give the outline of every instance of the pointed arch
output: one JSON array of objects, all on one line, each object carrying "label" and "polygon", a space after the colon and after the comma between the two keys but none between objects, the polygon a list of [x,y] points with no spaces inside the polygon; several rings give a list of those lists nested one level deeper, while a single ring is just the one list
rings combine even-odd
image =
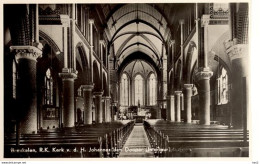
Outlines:
[{"label": "pointed arch", "polygon": [[99,68],[97,64],[97,62],[98,61],[94,60],[93,65],[93,74],[95,74],[95,76],[93,76],[94,87],[94,91],[100,91],[101,89],[101,80]]}]

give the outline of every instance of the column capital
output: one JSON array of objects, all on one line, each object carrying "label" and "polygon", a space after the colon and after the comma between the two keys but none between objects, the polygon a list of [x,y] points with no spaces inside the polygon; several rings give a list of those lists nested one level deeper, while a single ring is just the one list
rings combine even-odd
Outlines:
[{"label": "column capital", "polygon": [[175,95],[181,95],[182,93],[182,91],[175,91],[175,93],[174,91]]},{"label": "column capital", "polygon": [[89,24],[94,24],[94,19],[89,19]]},{"label": "column capital", "polygon": [[110,103],[113,105],[111,106],[117,106],[118,101],[114,101]]},{"label": "column capital", "polygon": [[168,94],[167,99],[171,99],[174,98],[174,95],[169,95]]},{"label": "column capital", "polygon": [[171,46],[175,44],[175,40],[170,40],[169,43],[170,47]]},{"label": "column capital", "polygon": [[99,40],[99,42],[101,45],[105,45],[105,41],[103,40]]},{"label": "column capital", "polygon": [[103,96],[102,98],[106,100],[108,100],[112,98],[109,96]]},{"label": "column capital", "polygon": [[201,68],[200,67],[199,72],[197,72],[195,76],[196,76],[196,79],[197,81],[209,79],[213,76],[213,72],[208,69],[210,68]]},{"label": "column capital", "polygon": [[93,95],[96,96],[102,96],[103,92],[104,91],[96,91],[98,92],[93,92]]},{"label": "column capital", "polygon": [[42,57],[42,50],[33,46],[11,46],[10,48],[11,52],[15,52],[16,54],[15,56],[16,60],[21,59],[27,59],[36,61],[38,59],[36,58]]},{"label": "column capital", "polygon": [[184,88],[187,89],[192,89],[193,88],[193,84],[184,84]]},{"label": "column capital", "polygon": [[[248,44],[241,44],[231,45],[231,46],[227,44],[229,43],[225,43],[226,49],[227,49],[226,51],[231,60],[231,61],[239,58],[244,58],[248,56]],[[229,46],[231,47],[228,47]]]},{"label": "column capital", "polygon": [[59,75],[62,79],[63,80],[73,80],[77,78],[77,75],[74,73],[59,73]]},{"label": "column capital", "polygon": [[202,15],[201,22],[201,26],[204,27],[209,25],[210,19],[210,15]]},{"label": "column capital", "polygon": [[183,25],[185,23],[184,19],[180,19],[179,22],[180,25]]},{"label": "column capital", "polygon": [[84,92],[85,91],[92,91],[94,87],[94,84],[90,84],[86,85],[81,85],[81,86]]},{"label": "column capital", "polygon": [[70,25],[70,19],[68,15],[63,15],[61,14],[60,16],[61,24],[66,27],[69,27]]}]

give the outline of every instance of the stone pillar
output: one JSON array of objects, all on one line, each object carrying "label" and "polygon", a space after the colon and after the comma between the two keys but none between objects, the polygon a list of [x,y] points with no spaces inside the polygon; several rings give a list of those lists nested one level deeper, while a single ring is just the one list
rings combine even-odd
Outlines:
[{"label": "stone pillar", "polygon": [[[102,85],[103,81],[103,77],[104,79],[103,74],[103,50],[102,46],[104,46],[104,40],[99,40],[99,57],[101,61],[100,62],[100,71],[99,69],[100,73],[99,72],[100,76],[101,86],[100,85],[101,89],[102,90],[104,91],[104,87],[107,87]],[[103,122],[104,120],[105,116],[104,118],[103,116]]]},{"label": "stone pillar", "polygon": [[71,8],[72,10],[71,15],[72,13],[71,24],[71,35],[70,33],[71,37],[70,35],[71,43],[70,41],[71,45],[70,44],[72,59],[71,57],[72,62],[72,66],[71,66],[75,71],[76,69],[76,50],[74,42],[75,44],[75,39],[76,29],[75,31],[76,26],[75,21],[76,23],[76,4],[72,4],[72,8]]},{"label": "stone pillar", "polygon": [[[180,19],[179,22],[181,30],[181,41],[180,46],[181,50],[182,64],[182,73],[184,69],[184,67],[185,61],[184,63],[185,59],[184,50],[184,32],[183,28],[184,24],[184,19]],[[183,78],[183,74],[182,77],[183,81],[184,79]]]},{"label": "stone pillar", "polygon": [[111,117],[112,121],[115,121],[114,117],[115,119],[115,113],[116,115],[115,110],[116,105],[117,107],[117,103],[116,102],[112,102],[111,105]]},{"label": "stone pillar", "polygon": [[106,114],[106,101],[104,97],[102,97],[102,122],[105,122]]},{"label": "stone pillar", "polygon": [[40,5],[36,4],[35,17],[35,41],[37,44],[40,43],[39,40],[39,6]]},{"label": "stone pillar", "polygon": [[106,96],[107,97],[103,97],[105,104],[105,110],[104,108],[105,114],[105,120],[104,118],[105,122],[111,122],[111,112],[110,101],[110,97]]},{"label": "stone pillar", "polygon": [[92,124],[92,106],[93,100],[92,95],[92,91],[94,87],[94,85],[82,85],[83,92],[84,102],[84,124]]},{"label": "stone pillar", "polygon": [[213,71],[212,73],[208,68],[200,68],[199,72],[196,75],[196,76],[198,83],[199,86],[198,91],[199,95],[199,99],[200,113],[199,111],[200,124],[206,125],[210,125],[210,79],[213,75]]},{"label": "stone pillar", "polygon": [[185,113],[184,108],[184,97],[183,92],[180,96],[181,106],[181,120],[184,120],[184,116],[185,114],[184,111]]},{"label": "stone pillar", "polygon": [[70,19],[68,15],[60,15],[61,22],[62,24],[63,38],[62,43],[63,41],[63,52],[64,64],[62,72],[68,72],[68,28],[70,25]]},{"label": "stone pillar", "polygon": [[62,79],[62,83],[63,101],[63,113],[62,111],[63,117],[63,127],[73,127],[75,122],[74,117],[75,113],[74,98],[74,80],[76,79],[77,75],[74,73],[69,73],[61,72],[63,73],[59,73],[59,75]]},{"label": "stone pillar", "polygon": [[[213,75],[213,72],[209,70],[208,63],[208,28],[210,20],[210,15],[203,15],[201,21],[201,26],[204,27],[204,36],[199,37],[201,40],[198,47],[202,47],[199,56],[199,66],[200,66],[198,71],[196,74],[196,79],[198,82],[199,89],[198,87],[199,98],[200,110],[199,112],[200,124],[205,125],[210,125],[210,79]],[[200,31],[200,29],[197,30]]]},{"label": "stone pillar", "polygon": [[175,121],[175,113],[174,100],[174,96],[173,95],[169,95],[168,97],[167,95],[167,109],[166,113],[167,111],[167,115],[166,119],[170,121]]},{"label": "stone pillar", "polygon": [[102,123],[102,117],[103,113],[102,108],[102,96],[103,92],[94,92],[95,98],[95,111],[96,123]]},{"label": "stone pillar", "polygon": [[[236,44],[236,39],[233,40],[235,41],[231,41],[226,43],[225,44],[227,51],[227,53],[229,56],[232,62],[232,88],[231,92],[232,114],[232,123],[234,128],[243,128],[243,117],[243,106],[244,98],[246,98],[248,101],[248,97],[243,97],[243,95],[247,95],[249,94],[247,93],[243,93],[243,86],[244,88],[242,81],[243,78],[248,76],[248,49],[248,45],[246,44]],[[248,82],[246,85],[248,86]],[[247,117],[246,120],[248,120]],[[248,105],[247,108],[248,110]]]},{"label": "stone pillar", "polygon": [[185,114],[186,114],[184,118],[185,118],[184,121],[188,123],[191,123],[191,118],[192,120],[191,115],[192,117],[191,112],[191,104],[192,90],[193,84],[184,84],[184,108]]},{"label": "stone pillar", "polygon": [[89,41],[90,39],[89,43],[90,41],[90,81],[93,82],[93,58],[92,60],[93,56],[94,47],[93,42],[93,31],[94,21],[93,19],[89,19],[89,23],[90,27],[89,32],[90,30],[90,36],[88,37],[90,37]]},{"label": "stone pillar", "polygon": [[19,105],[19,108],[17,112],[17,117],[18,115],[17,121],[20,122],[20,132],[25,134],[32,133],[37,133],[37,99],[36,76],[36,69],[37,57],[41,57],[42,53],[41,48],[37,48],[33,46],[11,46],[10,49],[14,54],[15,52],[15,57],[18,65],[17,68],[18,73],[17,88],[17,101]]},{"label": "stone pillar", "polygon": [[182,91],[175,91],[176,102],[175,100],[176,104],[176,122],[181,122],[181,103],[180,99],[181,97]]},{"label": "stone pillar", "polygon": [[208,28],[210,20],[210,15],[203,15],[201,19],[201,26],[204,27],[204,51],[203,62],[203,66],[204,68],[208,68],[208,51],[209,53],[208,46],[209,41],[208,32]]}]

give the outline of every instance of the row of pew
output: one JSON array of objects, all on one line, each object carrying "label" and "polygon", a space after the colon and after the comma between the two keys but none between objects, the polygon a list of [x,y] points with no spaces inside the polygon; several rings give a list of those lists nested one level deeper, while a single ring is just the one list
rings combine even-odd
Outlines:
[{"label": "row of pew", "polygon": [[177,123],[166,121],[159,121],[155,123],[147,121],[144,121],[144,127],[151,145],[155,152],[155,156],[160,157],[249,157],[249,139],[248,130],[246,136],[242,129],[228,129],[228,127],[220,125],[214,125],[206,126],[194,124]]},{"label": "row of pew", "polygon": [[4,157],[7,158],[74,158],[97,158],[110,158],[118,156],[123,146],[131,132],[135,123],[134,121],[117,121],[119,122],[106,123],[69,128],[65,128],[61,130],[51,131],[41,131],[36,134],[20,134],[19,144],[17,144],[17,139],[15,134],[5,135],[4,142]]}]

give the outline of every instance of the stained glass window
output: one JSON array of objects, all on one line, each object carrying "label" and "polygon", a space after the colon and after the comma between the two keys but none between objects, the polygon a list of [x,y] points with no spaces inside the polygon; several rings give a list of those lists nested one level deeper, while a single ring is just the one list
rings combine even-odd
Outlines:
[{"label": "stained glass window", "polygon": [[45,99],[45,105],[53,105],[53,81],[51,73],[51,71],[49,68],[46,72],[45,81],[45,95],[44,93],[45,97],[44,95]]},{"label": "stained glass window", "polygon": [[128,104],[129,96],[128,97],[129,93],[129,81],[127,75],[124,73],[121,78],[121,96],[120,94],[121,101],[121,105],[126,106],[130,105]]},{"label": "stained glass window", "polygon": [[141,75],[137,75],[134,80],[135,82],[135,105],[143,105],[143,77]]},{"label": "stained glass window", "polygon": [[155,105],[156,103],[156,79],[154,73],[152,73],[149,77],[149,84],[148,82],[149,86],[149,105]]}]

